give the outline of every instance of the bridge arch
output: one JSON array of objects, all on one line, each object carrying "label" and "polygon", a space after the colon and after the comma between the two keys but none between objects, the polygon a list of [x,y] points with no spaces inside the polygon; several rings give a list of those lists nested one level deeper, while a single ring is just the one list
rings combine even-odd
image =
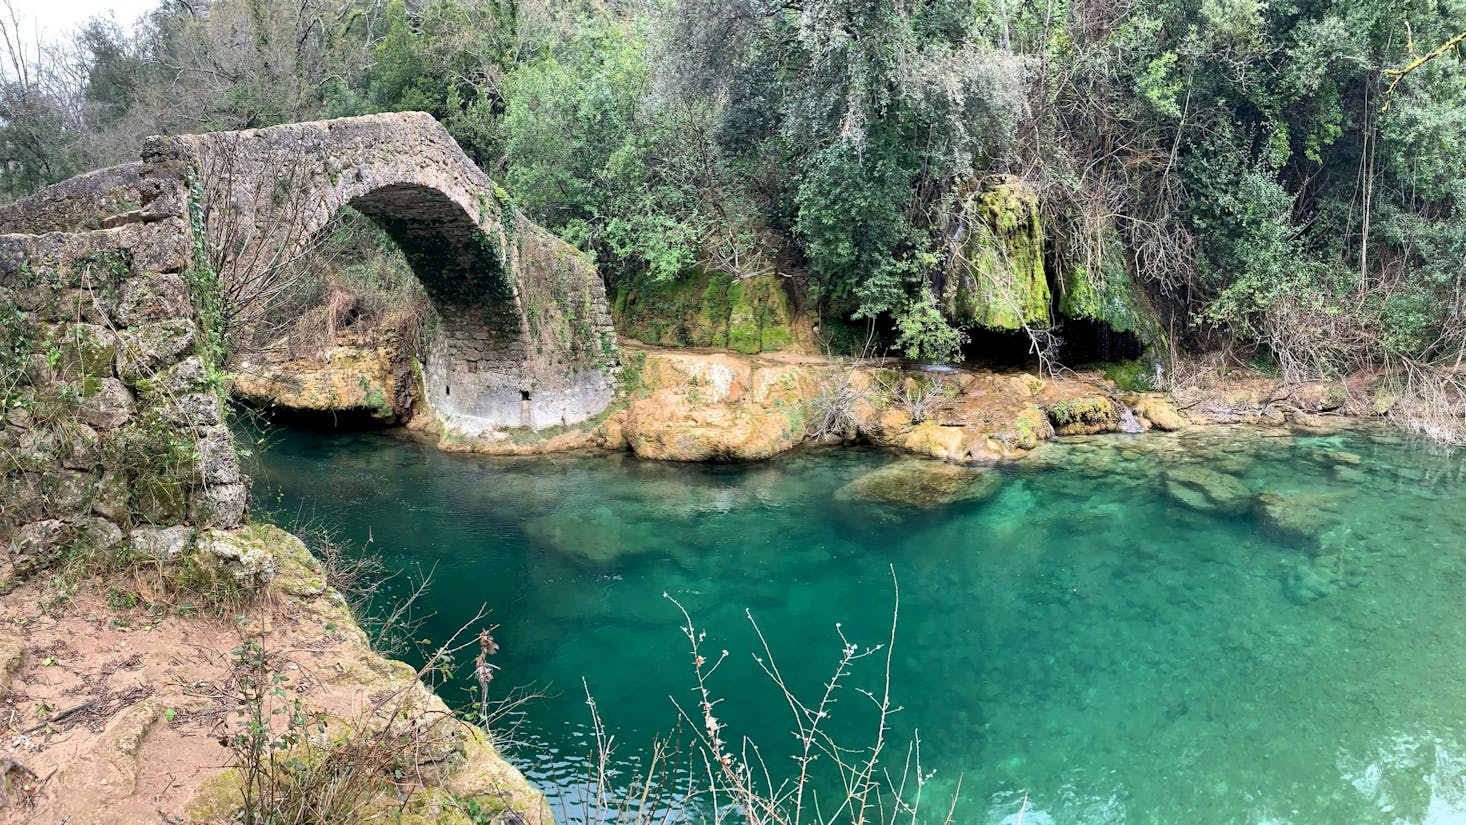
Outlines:
[{"label": "bridge arch", "polygon": [[396,113],[248,130],[151,139],[144,153],[145,164],[182,163],[191,173],[191,198],[198,202],[205,241],[216,252],[226,280],[246,280],[301,255],[344,207],[349,206],[375,221],[395,240],[424,287],[437,316],[424,360],[423,383],[427,404],[446,429],[475,436],[503,427],[541,427],[578,422],[597,414],[610,402],[618,355],[603,286],[593,266],[583,255],[516,212],[507,197],[466,156],[438,122],[425,113]]}]

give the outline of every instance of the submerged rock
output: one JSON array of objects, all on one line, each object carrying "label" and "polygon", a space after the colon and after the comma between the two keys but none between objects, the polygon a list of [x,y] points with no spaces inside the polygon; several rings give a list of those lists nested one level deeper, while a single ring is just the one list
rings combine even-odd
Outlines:
[{"label": "submerged rock", "polygon": [[1345,523],[1346,500],[1337,494],[1323,493],[1284,493],[1266,492],[1257,496],[1255,504],[1256,513],[1265,526],[1288,540],[1310,544],[1317,551],[1321,537]]},{"label": "submerged rock", "polygon": [[1191,508],[1204,512],[1220,512],[1232,514],[1246,513],[1252,506],[1253,497],[1251,491],[1239,478],[1201,466],[1193,465],[1184,465],[1167,470],[1165,474],[1165,491],[1175,500]]},{"label": "submerged rock", "polygon": [[653,521],[644,522],[628,519],[608,505],[588,508],[563,508],[525,522],[525,532],[531,539],[553,551],[582,564],[594,567],[608,567],[627,557],[645,554],[671,555],[674,549],[673,533],[665,522]]},{"label": "submerged rock", "polygon": [[899,462],[863,475],[838,490],[835,495],[838,500],[848,501],[859,500],[898,504],[928,510],[961,501],[984,501],[995,495],[1002,486],[1002,478],[998,472],[989,469],[960,467],[950,464],[921,460],[909,460]]},{"label": "submerged rock", "polygon": [[1357,564],[1341,555],[1331,555],[1317,558],[1299,565],[1288,573],[1283,582],[1283,590],[1286,598],[1296,604],[1306,605],[1332,594],[1346,587],[1356,587],[1363,581],[1364,572]]}]

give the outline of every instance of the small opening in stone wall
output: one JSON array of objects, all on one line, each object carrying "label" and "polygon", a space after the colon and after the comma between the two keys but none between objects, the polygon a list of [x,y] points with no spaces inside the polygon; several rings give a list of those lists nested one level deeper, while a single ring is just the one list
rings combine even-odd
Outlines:
[{"label": "small opening in stone wall", "polygon": [[531,400],[531,395],[530,391],[526,390],[521,390],[521,401],[527,401]]},{"label": "small opening in stone wall", "polygon": [[447,396],[451,395],[451,386],[447,385],[445,385],[445,396]]}]

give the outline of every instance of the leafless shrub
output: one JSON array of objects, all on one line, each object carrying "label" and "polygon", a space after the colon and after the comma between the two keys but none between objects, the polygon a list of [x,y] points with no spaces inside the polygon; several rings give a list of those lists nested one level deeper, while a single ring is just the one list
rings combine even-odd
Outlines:
[{"label": "leafless shrub", "polygon": [[[781,776],[764,757],[778,748],[774,743],[736,737],[719,715],[718,706],[724,701],[711,686],[712,677],[730,654],[705,655],[706,636],[682,605],[669,597],[683,614],[682,632],[688,642],[696,701],[689,707],[672,700],[692,741],[684,750],[665,738],[654,745],[646,771],[618,790],[610,757],[615,743],[606,733],[593,698],[588,697],[597,744],[590,768],[586,823],[661,823],[695,821],[760,825],[885,825],[919,821],[923,788],[933,775],[920,766],[920,736],[916,736],[892,759],[891,717],[901,709],[892,697],[891,667],[899,616],[899,590],[893,573],[894,600],[889,636],[880,643],[864,646],[852,640],[836,625],[841,650],[820,695],[808,698],[795,693],[780,670],[777,658],[754,617],[747,617],[761,645],[752,657],[789,709],[793,726],[792,776]],[[867,700],[874,711],[874,726],[857,742],[838,737],[829,728],[842,698],[852,691]],[[848,685],[852,672],[866,659],[883,663],[880,687],[870,690]],[[680,782],[668,778],[680,764],[689,768]],[[940,822],[951,823],[954,811],[950,807]],[[833,797],[820,791],[835,788]]]},{"label": "leafless shrub", "polygon": [[920,423],[929,419],[942,403],[949,401],[956,396],[958,387],[942,375],[907,374],[902,371],[878,381],[876,388],[884,401],[897,407],[906,413],[913,423]]},{"label": "leafless shrub", "polygon": [[313,286],[313,280],[303,274],[301,265],[322,241],[318,224],[325,219],[317,216],[312,172],[316,164],[304,147],[272,147],[270,151],[251,151],[244,136],[225,134],[212,136],[199,143],[200,161],[197,184],[205,235],[205,251],[222,290],[221,322],[228,335],[231,351],[247,349],[276,307]]},{"label": "leafless shrub", "polygon": [[240,779],[239,821],[251,825],[306,825],[312,823],[361,821],[371,810],[400,813],[427,783],[421,767],[425,754],[439,750],[462,722],[449,713],[421,707],[418,682],[432,684],[462,651],[480,642],[469,631],[484,619],[482,609],[432,652],[416,676],[375,699],[340,731],[332,728],[323,712],[309,709],[282,656],[266,649],[262,636],[247,636],[233,652],[234,665],[230,691],[236,703],[236,722],[224,738],[233,753],[234,767]]},{"label": "leafless shrub", "polygon": [[852,438],[856,430],[855,407],[864,399],[864,394],[853,382],[854,368],[849,363],[838,362],[827,369],[819,371],[816,378],[818,389],[813,398],[807,402],[805,411],[806,437],[815,440],[837,437],[843,439]]}]

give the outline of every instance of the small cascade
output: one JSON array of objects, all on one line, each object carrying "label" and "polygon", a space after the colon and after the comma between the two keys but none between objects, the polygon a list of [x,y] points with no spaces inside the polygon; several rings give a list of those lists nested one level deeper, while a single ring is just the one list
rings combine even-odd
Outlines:
[{"label": "small cascade", "polygon": [[1135,434],[1144,432],[1144,427],[1132,409],[1123,403],[1117,400],[1115,402],[1119,412],[1119,420],[1120,432],[1130,434]]}]

